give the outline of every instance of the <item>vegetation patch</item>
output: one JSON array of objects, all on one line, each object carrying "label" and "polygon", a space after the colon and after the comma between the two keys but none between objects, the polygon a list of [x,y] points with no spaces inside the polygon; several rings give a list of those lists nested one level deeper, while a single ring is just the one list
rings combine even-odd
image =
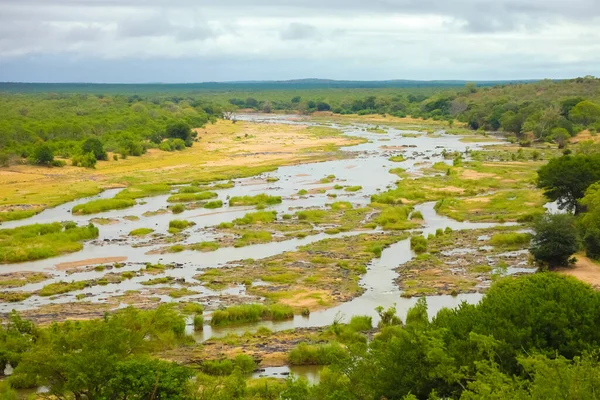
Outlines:
[{"label": "vegetation patch", "polygon": [[267,306],[259,304],[243,304],[245,305],[232,306],[221,310],[217,310],[213,312],[210,323],[213,326],[223,326],[235,324],[240,324],[257,322],[263,320],[270,320],[277,321],[291,319],[295,316],[292,308],[288,306],[277,304]]},{"label": "vegetation patch", "polygon": [[73,207],[72,212],[74,214],[85,215],[98,213],[113,210],[123,209],[131,207],[135,205],[136,201],[132,199],[124,198],[119,199],[115,198],[111,198],[109,199],[100,199],[77,205]]},{"label": "vegetation patch", "polygon": [[179,203],[179,202],[184,203],[199,201],[207,200],[212,199],[218,197],[218,194],[214,192],[210,192],[206,192],[192,193],[181,193],[170,196],[167,200],[168,202]]},{"label": "vegetation patch", "polygon": [[57,222],[49,224],[40,224],[28,225],[11,229],[0,229],[0,263],[11,263],[43,259],[57,256],[62,254],[75,252],[82,249],[84,241],[97,238],[99,233],[97,228],[91,224],[81,227],[72,222],[63,224]]},{"label": "vegetation patch", "polygon": [[50,278],[52,276],[46,273],[34,272],[14,272],[10,273],[0,274],[0,288],[12,288],[21,287],[29,284],[41,282]]},{"label": "vegetation patch", "polygon": [[280,196],[272,196],[265,194],[259,194],[254,196],[249,196],[231,197],[229,201],[229,206],[240,206],[263,205],[273,205],[282,203],[282,200]]},{"label": "vegetation patch", "polygon": [[209,201],[205,203],[204,203],[203,207],[209,209],[213,209],[220,208],[223,206],[223,202],[220,200],[215,200],[213,201]]},{"label": "vegetation patch", "polygon": [[129,187],[115,195],[114,199],[125,199],[134,200],[142,198],[166,194],[170,192],[171,188],[168,184],[144,184],[142,185],[136,185]]},{"label": "vegetation patch", "polygon": [[154,229],[148,228],[137,228],[139,229],[132,230],[129,234],[129,236],[145,236],[154,232]]}]

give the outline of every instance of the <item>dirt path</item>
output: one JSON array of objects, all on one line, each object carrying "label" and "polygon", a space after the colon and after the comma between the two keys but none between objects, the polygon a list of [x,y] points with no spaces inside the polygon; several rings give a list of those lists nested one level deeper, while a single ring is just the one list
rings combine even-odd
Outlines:
[{"label": "dirt path", "polygon": [[578,261],[573,268],[561,270],[560,273],[567,275],[573,276],[582,281],[591,284],[595,288],[600,289],[600,264],[588,258],[581,254],[577,254],[576,257]]}]

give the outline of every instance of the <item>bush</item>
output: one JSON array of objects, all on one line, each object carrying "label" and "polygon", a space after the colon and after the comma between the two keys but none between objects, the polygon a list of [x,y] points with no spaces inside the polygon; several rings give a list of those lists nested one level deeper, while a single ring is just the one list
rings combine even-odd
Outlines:
[{"label": "bush", "polygon": [[214,201],[210,201],[204,204],[203,208],[212,209],[220,208],[223,206],[223,202],[220,200],[216,200]]},{"label": "bush", "polygon": [[54,159],[54,154],[48,145],[38,145],[34,150],[33,154],[31,158],[31,163],[39,165],[46,165],[50,166]]},{"label": "bush", "polygon": [[417,253],[422,253],[427,251],[427,240],[425,237],[421,236],[412,236],[410,240],[411,249]]},{"label": "bush", "polygon": [[89,138],[82,144],[81,149],[83,154],[87,154],[91,153],[95,160],[108,160],[108,156],[104,148],[102,143],[99,139],[95,138]]},{"label": "bush", "polygon": [[571,255],[579,250],[578,234],[573,216],[569,214],[546,214],[534,222],[533,228],[535,233],[533,237],[532,244],[530,251],[537,260],[547,264],[551,268],[555,268],[561,266],[566,266]]},{"label": "bush", "polygon": [[177,204],[171,207],[172,214],[179,214],[185,211],[186,209],[185,205],[181,204]]},{"label": "bush", "polygon": [[250,225],[260,223],[269,223],[275,221],[277,215],[276,211],[257,211],[259,212],[247,213],[244,217],[235,219],[232,222],[233,224],[238,225]]},{"label": "bush", "polygon": [[94,169],[96,165],[97,160],[93,153],[89,152],[82,155],[73,156],[72,159],[72,165],[75,166],[80,166],[86,168]]},{"label": "bush", "polygon": [[169,202],[188,202],[201,201],[210,199],[218,197],[218,193],[206,191],[205,192],[195,193],[181,193],[170,196],[167,200]]},{"label": "bush", "polygon": [[234,247],[242,247],[253,244],[267,243],[272,240],[272,234],[267,231],[245,231],[242,235],[240,239],[237,240],[233,243]]},{"label": "bush", "polygon": [[288,361],[290,365],[328,365],[347,358],[348,354],[345,349],[335,342],[333,343],[314,345],[310,345],[306,343],[301,343],[292,349],[288,355]]},{"label": "bush", "polygon": [[144,236],[154,232],[154,230],[149,228],[137,228],[139,229],[132,230],[129,234],[129,236]]}]

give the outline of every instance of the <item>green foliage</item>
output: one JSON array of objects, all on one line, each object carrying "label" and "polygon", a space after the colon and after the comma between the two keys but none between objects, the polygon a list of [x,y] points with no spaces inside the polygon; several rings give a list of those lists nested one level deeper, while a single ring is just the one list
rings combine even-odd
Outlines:
[{"label": "green foliage", "polygon": [[597,259],[600,258],[600,183],[595,183],[590,186],[587,191],[581,202],[582,206],[586,208],[586,212],[580,215],[581,236],[583,240],[586,252],[589,257]]},{"label": "green foliage", "polygon": [[73,207],[72,212],[74,214],[81,214],[85,215],[103,212],[105,211],[122,209],[131,207],[136,204],[135,200],[125,199],[110,198],[108,199],[103,199],[93,200],[86,203],[80,204]]},{"label": "green foliage", "polygon": [[213,209],[220,208],[223,206],[223,202],[220,200],[217,200],[213,201],[209,201],[205,203],[203,207],[209,209]]},{"label": "green foliage", "polygon": [[411,249],[417,253],[423,253],[427,251],[427,243],[428,243],[426,238],[422,236],[412,236],[410,240]]},{"label": "green foliage", "polygon": [[269,306],[265,306],[260,304],[245,304],[241,305],[228,307],[222,310],[217,310],[213,312],[210,324],[213,326],[222,326],[236,324],[251,323],[263,320],[272,320],[276,321],[290,319],[294,317],[293,309],[288,306],[277,304]]},{"label": "green foliage", "polygon": [[533,228],[535,232],[530,251],[537,260],[548,264],[549,268],[555,268],[559,266],[567,266],[571,255],[579,250],[578,234],[574,217],[569,214],[546,214],[534,222]]},{"label": "green foliage", "polygon": [[192,130],[188,124],[184,122],[179,122],[167,125],[166,130],[166,137],[170,138],[183,140],[186,147],[191,147],[196,135]]},{"label": "green foliage", "polygon": [[178,230],[183,230],[195,225],[195,223],[190,221],[184,220],[171,220],[169,223],[169,228],[170,228]]},{"label": "green foliage", "polygon": [[70,395],[76,398],[110,398],[146,394],[154,392],[177,400],[183,394],[184,384],[191,376],[189,369],[168,362],[143,358],[148,352],[169,347],[187,341],[185,334],[185,320],[170,307],[164,305],[153,311],[141,311],[130,308],[118,311],[113,315],[98,320],[55,323],[36,334],[35,344],[30,350],[23,354],[14,374],[20,376],[33,377],[38,384],[48,386],[49,394],[59,397]]},{"label": "green foliage", "polygon": [[585,192],[590,185],[600,180],[600,154],[595,154],[591,155],[578,155],[572,156],[568,155],[553,159],[547,164],[541,167],[538,171],[538,187],[545,190],[544,194],[552,201],[558,201],[559,207],[568,210],[574,210],[578,214],[581,210],[577,202],[584,196]]},{"label": "green foliage", "polygon": [[264,243],[268,243],[272,240],[272,236],[271,232],[267,231],[247,230],[242,232],[241,237],[233,243],[234,247],[243,247],[248,245]]},{"label": "green foliage", "polygon": [[83,246],[82,242],[88,240],[97,238],[99,233],[97,228],[92,224],[81,227],[65,227],[59,223],[53,223],[49,224],[40,224],[28,225],[10,229],[0,229],[0,263],[11,263],[43,259],[57,256],[62,254],[75,252],[81,250]]},{"label": "green foliage", "polygon": [[84,141],[81,147],[82,153],[85,154],[92,153],[92,154],[96,160],[108,160],[108,156],[104,148],[102,143],[99,139],[95,138],[89,138]]},{"label": "green foliage", "polygon": [[391,156],[389,159],[389,161],[396,162],[401,162],[405,161],[405,158],[401,155],[394,155],[396,156]]},{"label": "green foliage", "polygon": [[72,165],[74,166],[78,166],[86,168],[94,169],[96,165],[97,159],[95,155],[91,152],[87,152],[82,155],[76,155],[72,157]]},{"label": "green foliage", "polygon": [[115,199],[126,199],[133,200],[147,197],[156,196],[169,193],[171,189],[169,185],[165,184],[142,184],[138,185],[132,186],[118,193],[115,197]]},{"label": "green foliage", "polygon": [[183,204],[175,204],[170,208],[173,214],[179,214],[185,211],[186,209],[185,205]]},{"label": "green foliage", "polygon": [[170,196],[167,200],[169,202],[188,202],[201,201],[210,199],[218,197],[218,193],[205,191],[206,192],[194,193],[181,193]]},{"label": "green foliage", "polygon": [[129,236],[145,236],[154,232],[154,230],[150,228],[137,228],[139,229],[132,230],[129,234]]},{"label": "green foliage", "polygon": [[593,103],[590,101],[582,101],[579,103],[569,111],[569,117],[576,123],[578,123],[584,126],[588,126],[596,122],[600,121],[600,105]]},{"label": "green foliage", "polygon": [[235,219],[231,222],[235,225],[250,225],[268,223],[275,221],[277,215],[276,211],[259,211],[257,212],[249,213],[245,214],[245,217]]},{"label": "green foliage", "polygon": [[279,204],[283,201],[280,196],[272,196],[262,193],[255,196],[231,197],[229,201],[229,206],[246,206],[263,204],[264,205],[271,205]]},{"label": "green foliage", "polygon": [[528,245],[531,239],[531,235],[527,233],[499,233],[492,236],[490,240],[490,244],[494,246],[509,248],[520,248],[526,245]]},{"label": "green foliage", "polygon": [[37,146],[34,150],[31,159],[31,163],[39,165],[45,165],[50,166],[54,160],[54,154],[48,145],[43,144]]},{"label": "green foliage", "polygon": [[325,344],[310,345],[306,343],[300,343],[289,352],[288,357],[288,362],[292,365],[328,365],[334,362],[339,361],[347,357],[347,352],[338,344],[334,342]]}]

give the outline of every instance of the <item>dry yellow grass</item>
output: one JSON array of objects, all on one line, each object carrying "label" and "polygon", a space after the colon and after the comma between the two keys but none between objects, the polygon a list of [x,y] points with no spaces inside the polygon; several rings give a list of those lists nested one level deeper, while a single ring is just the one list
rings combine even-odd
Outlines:
[{"label": "dry yellow grass", "polygon": [[199,140],[192,147],[180,152],[165,152],[153,149],[141,157],[130,157],[124,160],[99,161],[95,170],[69,166],[62,168],[51,168],[22,165],[0,170],[0,185],[2,189],[0,200],[0,221],[4,212],[32,209],[37,211],[79,198],[94,195],[108,188],[143,183],[183,183],[195,180],[209,181],[253,175],[279,166],[330,159],[337,156],[331,153],[340,146],[360,143],[359,139],[343,136],[330,129],[295,125],[273,124],[259,124],[244,122],[219,121],[204,128],[197,129]]}]

